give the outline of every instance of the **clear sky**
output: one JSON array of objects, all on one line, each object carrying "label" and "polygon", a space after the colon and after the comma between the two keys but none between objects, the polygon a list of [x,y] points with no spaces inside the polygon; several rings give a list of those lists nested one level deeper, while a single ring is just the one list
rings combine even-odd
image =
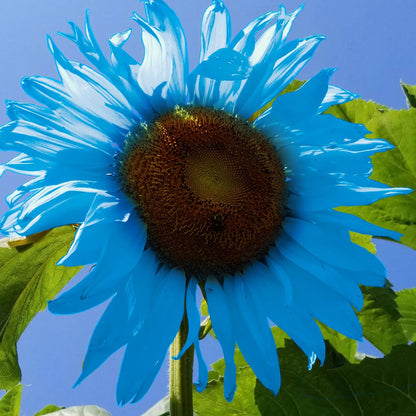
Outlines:
[{"label": "clear sky", "polygon": [[[332,79],[332,83],[358,93],[365,99],[370,99],[395,108],[405,108],[405,103],[399,81],[416,84],[416,56],[414,51],[416,4],[415,0],[353,0],[347,1],[309,0],[294,26],[291,38],[319,34],[327,35],[327,40],[322,43],[310,64],[302,71],[300,79],[306,79],[324,67],[335,67],[339,69]],[[25,387],[23,391],[22,416],[30,416],[49,403],[66,406],[86,404],[97,404],[109,410],[113,416],[138,416],[167,393],[167,369],[165,365],[148,394],[139,404],[118,408],[115,402],[115,388],[121,357],[118,353],[74,391],[71,387],[78,376],[91,333],[104,308],[100,307],[75,316],[54,316],[46,311],[37,316],[23,336],[18,346]],[[1,1],[0,9],[0,55],[2,60],[0,79],[0,123],[6,123],[4,99],[29,101],[19,86],[20,79],[27,75],[43,75],[56,77],[55,67],[46,46],[46,35],[69,30],[66,21],[71,20],[83,25],[85,9],[90,9],[91,21],[97,38],[107,53],[107,38],[113,34],[131,27],[135,31],[127,50],[139,57],[142,52],[138,29],[130,17],[132,11],[142,12],[144,6],[135,0],[25,0]],[[415,279],[416,253],[395,243],[380,242],[379,255],[385,263],[391,280],[397,289],[414,286]],[[169,0],[169,4],[174,8],[181,19],[187,35],[191,66],[195,66],[199,53],[200,36],[199,31],[203,10],[211,3],[207,0]],[[227,5],[231,14],[234,34],[257,15],[277,8],[280,3],[274,0],[228,0]],[[5,211],[4,196],[13,190],[21,180],[18,176],[6,175],[0,180],[0,214]],[[69,41],[54,35],[61,49],[72,59],[80,59],[79,54]],[[209,339],[203,345],[207,362],[213,362],[219,355],[219,347]],[[297,0],[287,0],[284,4],[290,12],[300,5]],[[0,161],[7,161],[10,155],[0,154]]]}]

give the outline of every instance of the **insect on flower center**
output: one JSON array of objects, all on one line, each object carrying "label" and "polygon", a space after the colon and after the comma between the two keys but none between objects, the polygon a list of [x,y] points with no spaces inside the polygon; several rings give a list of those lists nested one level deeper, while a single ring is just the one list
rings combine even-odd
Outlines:
[{"label": "insect on flower center", "polygon": [[212,275],[235,274],[254,261],[262,260],[279,232],[284,216],[285,178],[283,169],[275,149],[260,131],[254,128],[250,123],[223,111],[191,106],[177,108],[160,116],[149,125],[141,128],[129,136],[120,163],[121,182],[124,190],[136,204],[147,226],[149,246],[153,248],[162,262],[170,266],[183,269],[187,274],[202,278]]}]

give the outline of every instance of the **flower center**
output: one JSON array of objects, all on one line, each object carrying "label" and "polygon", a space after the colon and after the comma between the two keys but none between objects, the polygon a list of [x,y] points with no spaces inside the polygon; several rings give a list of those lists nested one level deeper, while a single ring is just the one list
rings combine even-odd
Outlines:
[{"label": "flower center", "polygon": [[285,179],[284,172],[275,149],[262,133],[246,121],[222,111],[190,106],[177,108],[160,116],[149,125],[141,128],[129,136],[120,164],[120,175],[123,188],[136,204],[147,226],[149,246],[153,249],[164,264],[183,269],[187,275],[204,278],[212,274],[218,276],[237,273],[253,261],[262,260],[279,232],[284,217]]}]

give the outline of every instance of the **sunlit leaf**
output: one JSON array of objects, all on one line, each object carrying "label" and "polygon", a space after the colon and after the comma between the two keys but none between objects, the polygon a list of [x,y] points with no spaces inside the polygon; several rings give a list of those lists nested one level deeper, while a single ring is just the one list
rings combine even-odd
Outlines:
[{"label": "sunlit leaf", "polygon": [[323,336],[325,340],[327,340],[338,353],[342,354],[344,358],[351,362],[356,362],[357,345],[357,341],[346,337],[338,332],[328,327],[321,323],[319,323],[320,328]]},{"label": "sunlit leaf", "polygon": [[17,359],[16,343],[27,326],[37,313],[45,308],[48,300],[54,298],[57,294],[80,269],[79,267],[72,268],[56,267],[56,263],[67,251],[74,235],[73,226],[65,226],[51,231],[33,243],[29,240],[26,244],[16,246],[7,248],[9,240],[5,239],[1,240],[2,246],[0,250],[0,389],[8,390],[21,381],[21,374]]},{"label": "sunlit leaf", "polygon": [[[416,107],[408,110],[392,110],[373,102],[358,99],[345,104],[331,107],[328,112],[339,118],[352,122],[364,124],[372,133],[368,138],[382,138],[397,146],[393,149],[385,152],[375,154],[372,158],[374,169],[371,178],[393,187],[408,187],[414,189],[416,182]],[[403,233],[401,242],[416,250],[416,192],[407,195],[400,195],[380,200],[369,206],[351,207],[343,207],[342,210],[356,215],[374,224]]]},{"label": "sunlit leaf", "polygon": [[416,341],[416,287],[411,289],[405,289],[397,293],[398,296],[396,300],[399,307],[399,311],[401,315],[399,321],[402,326],[403,330],[409,341]]},{"label": "sunlit leaf", "polygon": [[20,407],[22,392],[22,385],[19,384],[14,387],[3,396],[0,401],[0,416],[19,416],[20,412]]},{"label": "sunlit leaf", "polygon": [[365,300],[364,307],[357,314],[362,325],[365,338],[371,342],[375,346],[384,353],[389,353],[394,345],[398,345],[403,343],[407,343],[407,338],[404,333],[402,326],[399,320],[401,316],[396,301],[397,296],[391,288],[392,286],[388,281],[385,287],[372,287],[362,286],[361,289]]},{"label": "sunlit leaf", "polygon": [[194,395],[195,408],[199,415],[221,416],[230,415],[252,416],[309,415],[341,415],[345,416],[366,415],[410,415],[416,413],[416,380],[416,367],[408,364],[416,361],[416,346],[403,345],[394,347],[390,354],[381,359],[366,358],[358,364],[351,364],[339,357],[322,367],[315,363],[311,371],[307,371],[307,359],[299,349],[291,341],[287,341],[286,347],[278,350],[282,376],[282,386],[277,398],[257,380],[250,367],[239,369],[237,376],[237,391],[233,401],[229,405],[223,397],[222,379],[212,380],[204,393]]},{"label": "sunlit leaf", "polygon": [[[365,338],[384,353],[390,353],[392,346],[408,342],[407,338],[399,321],[400,315],[396,301],[397,295],[391,288],[390,282],[386,281],[385,287],[373,287],[361,286],[364,299],[364,307],[358,312],[358,316],[362,325]],[[371,236],[355,233],[351,233],[351,240],[355,243],[365,248],[372,253],[376,254],[376,249],[371,240]]]}]

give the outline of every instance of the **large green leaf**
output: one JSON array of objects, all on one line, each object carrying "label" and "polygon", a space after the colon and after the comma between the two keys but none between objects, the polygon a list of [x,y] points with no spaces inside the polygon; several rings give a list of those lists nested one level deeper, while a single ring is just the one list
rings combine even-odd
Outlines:
[{"label": "large green leaf", "polygon": [[279,355],[282,378],[282,386],[277,397],[261,385],[249,367],[239,368],[237,376],[237,391],[233,401],[229,405],[223,397],[223,387],[221,378],[211,381],[204,393],[194,395],[195,408],[199,415],[221,416],[230,415],[253,416],[308,415],[341,415],[345,416],[366,415],[406,415],[416,414],[416,384],[411,382],[416,379],[416,367],[408,364],[416,361],[416,346],[401,345],[393,348],[393,352],[382,359],[366,358],[358,364],[347,363],[342,357],[337,357],[321,367],[316,363],[311,371],[307,371],[307,359],[303,354],[291,341],[287,341],[285,348],[279,349]]},{"label": "large green leaf", "polygon": [[350,362],[356,362],[357,345],[357,341],[346,337],[338,332],[328,327],[321,323],[319,323],[320,328],[324,339],[328,341],[334,349]]},{"label": "large green leaf", "polygon": [[[371,178],[393,187],[407,187],[414,188],[416,183],[416,107],[408,110],[392,110],[378,104],[357,99],[349,103],[331,107],[327,112],[337,117],[351,122],[364,124],[372,133],[368,138],[382,138],[397,146],[393,149],[385,152],[375,154],[372,158],[374,169]],[[350,207],[343,207],[342,210],[356,215],[370,222],[389,229],[395,230],[403,234],[401,242],[416,250],[416,192],[409,195],[400,195],[380,200],[370,206]]]},{"label": "large green leaf", "polygon": [[17,358],[16,343],[27,326],[37,313],[45,308],[48,300],[53,298],[80,269],[79,267],[69,268],[61,266],[56,268],[56,263],[67,251],[74,235],[74,230],[72,226],[65,226],[50,231],[41,238],[18,241],[12,241],[5,239],[1,241],[0,256],[0,382],[0,389],[8,390],[21,381],[21,374]]},{"label": "large green leaf", "polygon": [[210,380],[206,389],[203,393],[196,393],[194,388],[194,410],[201,416],[208,415],[212,416],[235,415],[249,415],[251,416],[258,415],[258,409],[255,403],[255,394],[254,390],[256,385],[256,378],[250,367],[245,367],[241,368],[237,367],[237,390],[232,402],[228,403],[224,398],[223,393],[223,385],[222,376],[217,372],[210,372]]},{"label": "large green leaf", "polygon": [[399,307],[399,311],[401,315],[399,321],[402,326],[403,330],[409,341],[416,341],[416,287],[411,289],[405,289],[397,293],[398,296],[396,301]]},{"label": "large green leaf", "polygon": [[399,320],[401,316],[396,301],[397,294],[391,289],[392,285],[387,281],[385,287],[372,287],[362,286],[361,288],[364,298],[364,307],[357,314],[362,326],[365,338],[385,354],[390,352],[392,347],[400,344],[407,343],[407,338],[404,332],[401,324]]},{"label": "large green leaf", "polygon": [[[358,316],[362,325],[365,338],[369,341],[384,353],[390,353],[392,346],[407,342],[407,338],[399,321],[400,315],[396,301],[397,295],[391,288],[390,282],[386,281],[386,287],[371,287],[361,286],[364,299],[364,307],[358,312]],[[351,233],[351,240],[355,243],[365,248],[372,253],[376,255],[376,248],[371,240],[371,236],[355,233]]]},{"label": "large green leaf", "polygon": [[19,384],[15,386],[9,391],[4,395],[0,401],[0,416],[19,416],[20,412],[20,407],[22,392],[22,385]]}]

